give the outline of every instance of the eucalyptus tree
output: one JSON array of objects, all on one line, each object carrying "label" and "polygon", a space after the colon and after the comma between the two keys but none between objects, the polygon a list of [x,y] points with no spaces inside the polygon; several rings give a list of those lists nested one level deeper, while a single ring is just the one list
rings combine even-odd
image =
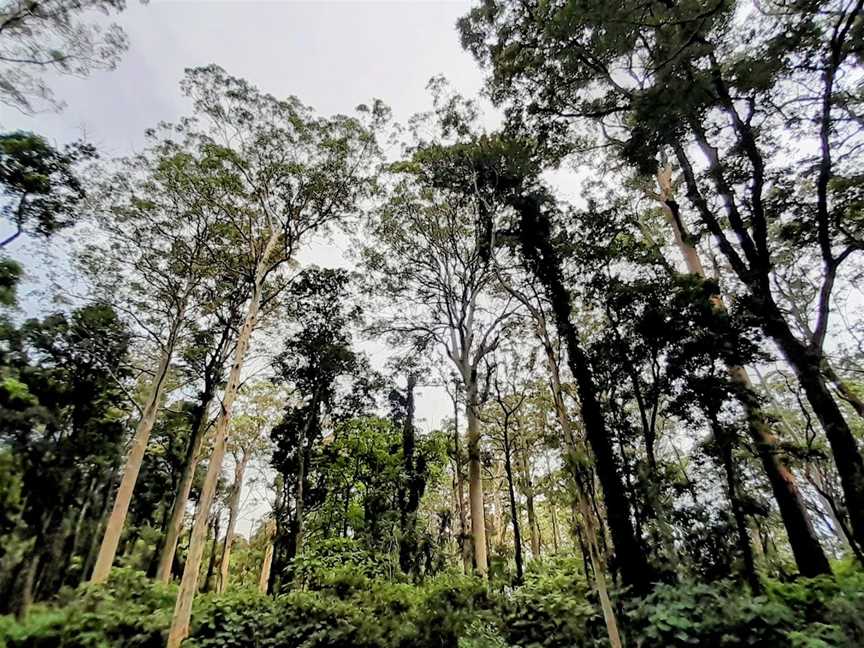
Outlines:
[{"label": "eucalyptus tree", "polygon": [[225,256],[222,265],[250,284],[250,293],[213,434],[213,447],[193,526],[188,554],[167,645],[177,647],[188,634],[192,600],[196,591],[208,517],[225,451],[226,435],[252,334],[258,322],[260,309],[285,285],[278,275],[293,260],[303,240],[349,218],[372,189],[378,152],[374,130],[386,117],[387,110],[377,101],[371,108],[363,107],[361,117],[317,117],[295,97],[281,100],[259,91],[251,83],[232,77],[216,65],[189,70],[181,87],[193,102],[202,123],[202,150],[208,162],[230,180],[231,192],[215,205],[230,237],[237,243],[233,254]]},{"label": "eucalyptus tree", "polygon": [[[484,253],[475,226],[475,208],[471,196],[447,195],[415,181],[410,175],[396,180],[385,203],[376,210],[369,224],[368,238],[360,253],[368,287],[380,316],[373,329],[407,341],[421,349],[436,345],[443,350],[458,372],[463,385],[466,405],[470,511],[473,554],[476,570],[482,574],[487,573],[486,538],[480,451],[481,434],[478,410],[486,395],[484,362],[498,345],[501,331],[514,311],[513,302],[497,290],[494,267]],[[413,174],[410,164],[404,168]]]},{"label": "eucalyptus tree", "polygon": [[234,461],[234,474],[229,494],[228,509],[229,517],[220,562],[217,590],[220,594],[225,591],[228,584],[230,561],[245,474],[249,463],[264,456],[269,448],[268,433],[276,422],[278,414],[285,403],[278,390],[270,381],[259,380],[242,385],[236,407],[238,411],[232,419],[228,435],[228,445]]},{"label": "eucalyptus tree", "polygon": [[78,263],[91,285],[95,297],[113,305],[143,339],[156,356],[149,383],[144,392],[140,415],[91,579],[98,583],[107,580],[115,556],[149,437],[160,408],[172,360],[178,348],[183,345],[190,324],[197,316],[200,289],[211,272],[213,250],[219,247],[219,214],[209,207],[229,190],[225,176],[207,165],[207,160],[196,152],[196,134],[186,124],[173,129],[166,128],[151,132],[151,145],[143,154],[123,161],[104,178],[93,201],[94,223],[92,234],[78,255]]},{"label": "eucalyptus tree", "polygon": [[26,113],[34,113],[47,107],[58,108],[63,106],[56,99],[42,77],[47,73],[68,74],[81,77],[94,70],[113,69],[128,46],[126,35],[117,24],[104,24],[96,15],[118,13],[125,8],[126,0],[4,0],[0,7],[0,102]]},{"label": "eucalyptus tree", "polygon": [[[795,373],[828,440],[840,477],[855,539],[864,539],[864,462],[853,432],[831,388],[835,384],[844,400],[858,399],[828,363],[824,348],[830,328],[831,299],[846,262],[862,250],[861,222],[856,207],[860,190],[859,150],[863,133],[857,115],[861,99],[856,85],[862,10],[861,2],[833,0],[798,3],[733,1],[672,3],[658,2],[517,3],[492,1],[483,3],[459,22],[465,47],[491,69],[490,87],[496,99],[506,103],[514,126],[525,127],[542,140],[575,149],[573,134],[599,138],[641,175],[654,175],[664,151],[672,152],[686,187],[686,204],[669,195],[664,200],[683,232],[710,234],[733,273],[747,303]],[[778,282],[778,264],[810,278],[818,288],[803,331],[789,315]]]},{"label": "eucalyptus tree", "polygon": [[217,273],[204,283],[201,293],[201,321],[194,322],[189,337],[189,342],[183,353],[183,363],[186,372],[200,387],[197,403],[191,414],[190,424],[192,433],[187,446],[181,477],[177,484],[170,518],[164,530],[156,578],[163,582],[170,582],[177,544],[183,527],[187,504],[206,435],[213,422],[211,410],[216,401],[217,391],[222,383],[229,358],[237,337],[237,333],[249,291],[248,283],[238,282],[231,274]]}]

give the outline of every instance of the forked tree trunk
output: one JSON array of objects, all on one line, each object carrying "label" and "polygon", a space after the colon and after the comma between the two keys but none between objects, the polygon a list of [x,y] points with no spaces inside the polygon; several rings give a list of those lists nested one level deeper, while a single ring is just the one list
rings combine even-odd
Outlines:
[{"label": "forked tree trunk", "polygon": [[129,451],[124,471],[105,530],[91,578],[92,583],[103,583],[107,580],[115,558],[136,483],[159,408],[170,363],[185,311],[183,308],[174,322],[161,356],[155,375],[148,391],[146,402]]},{"label": "forked tree trunk", "polygon": [[[748,432],[754,444],[778,506],[800,574],[807,577],[831,573],[831,568],[817,537],[794,475],[780,454],[778,441],[772,430],[769,420],[759,403],[746,369],[740,366],[728,366],[728,373],[731,380],[738,388],[741,402],[746,412]],[[673,200],[673,186],[671,176],[671,167],[667,165],[656,174],[660,192],[658,197],[673,233],[675,242],[684,260],[688,272],[699,277],[705,277],[704,267],[698,251],[684,226]],[[715,295],[711,300],[714,308],[725,313],[725,305],[720,295]]]},{"label": "forked tree trunk", "polygon": [[248,454],[244,452],[242,458],[235,465],[235,474],[229,501],[229,519],[221,557],[217,593],[224,593],[227,588],[230,564],[230,559],[239,507],[240,499]]},{"label": "forked tree trunk", "polygon": [[214,446],[208,465],[208,469],[199,499],[199,504],[194,521],[188,554],[168,636],[167,648],[179,648],[183,640],[188,636],[193,600],[196,590],[205,541],[207,521],[221,471],[225,451],[227,430],[240,383],[240,377],[251,338],[257,322],[267,268],[266,264],[279,238],[278,233],[274,231],[266,244],[256,271],[254,286],[245,319],[239,333],[233,362],[223,396],[221,412],[216,424],[214,435]]}]

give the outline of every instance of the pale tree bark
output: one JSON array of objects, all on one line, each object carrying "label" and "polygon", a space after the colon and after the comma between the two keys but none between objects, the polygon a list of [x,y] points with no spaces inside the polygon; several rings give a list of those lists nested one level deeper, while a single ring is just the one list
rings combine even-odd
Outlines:
[{"label": "pale tree bark", "polygon": [[269,589],[270,577],[272,567],[274,548],[275,524],[273,521],[269,521],[266,526],[267,542],[258,585],[259,592],[263,594],[267,594]]},{"label": "pale tree bark", "polygon": [[460,551],[462,559],[464,573],[468,574],[471,570],[471,550],[468,540],[468,523],[465,505],[464,482],[462,471],[460,436],[458,425],[458,391],[453,395],[454,415],[454,448],[455,486],[456,486],[454,495],[456,500],[460,526]]},{"label": "pale tree bark", "polygon": [[[559,550],[559,532],[556,507],[550,492],[547,491],[547,500],[549,508],[552,531],[553,553],[557,554]],[[553,475],[548,453],[544,453],[547,472],[547,476],[551,477]]]},{"label": "pale tree bark", "polygon": [[477,414],[477,395],[476,372],[470,371],[471,375],[466,380],[467,445],[469,468],[469,497],[472,544],[475,570],[480,576],[485,576],[488,570],[484,501],[480,449],[481,435],[479,421]]},{"label": "pale tree bark", "polygon": [[537,325],[543,328],[544,345],[550,377],[550,385],[557,418],[564,438],[565,450],[570,457],[565,463],[571,468],[576,492],[576,508],[582,517],[588,550],[593,569],[593,582],[599,598],[610,644],[614,648],[621,648],[622,644],[615,611],[608,590],[606,579],[606,562],[597,540],[597,525],[593,510],[590,505],[580,477],[575,469],[576,444],[561,387],[560,370],[551,343],[545,333],[545,326],[542,320]]},{"label": "pale tree bark", "polygon": [[234,403],[239,388],[241,373],[254,329],[257,323],[264,282],[268,269],[268,260],[279,239],[279,232],[273,231],[268,240],[256,269],[254,285],[245,319],[239,333],[233,362],[223,396],[220,414],[215,427],[213,448],[193,525],[188,554],[174,611],[166,648],[179,648],[183,640],[188,636],[193,600],[196,591],[205,541],[207,521],[214,497],[226,448],[226,437]]},{"label": "pale tree bark", "polygon": [[[798,568],[802,575],[809,577],[831,573],[831,569],[814,529],[794,475],[780,454],[779,443],[771,427],[771,423],[759,403],[754,388],[745,367],[729,365],[727,369],[731,381],[738,386],[741,396],[741,401],[746,413],[748,432],[753,441],[777,503]],[[654,196],[662,206],[667,220],[673,232],[675,242],[684,260],[688,273],[700,277],[705,277],[704,267],[700,255],[682,221],[676,207],[671,165],[667,164],[657,172],[659,195]],[[721,295],[717,294],[710,299],[717,312],[725,312],[726,307]]]},{"label": "pale tree bark", "polygon": [[229,500],[229,519],[221,557],[217,593],[224,593],[227,588],[230,564],[230,559],[236,524],[239,511],[239,505],[245,471],[248,459],[248,453],[243,452],[241,457],[235,461],[235,473]]},{"label": "pale tree bark", "polygon": [[107,580],[114,561],[132,497],[161,401],[170,364],[185,311],[185,303],[173,323],[155,374],[148,391],[146,401],[128,454],[124,471],[105,530],[91,578],[92,583],[103,583]]}]

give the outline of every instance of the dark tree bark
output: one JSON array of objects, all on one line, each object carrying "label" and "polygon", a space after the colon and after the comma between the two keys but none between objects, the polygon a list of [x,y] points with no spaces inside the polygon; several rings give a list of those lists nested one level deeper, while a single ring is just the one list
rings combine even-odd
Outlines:
[{"label": "dark tree bark", "polygon": [[399,560],[401,569],[406,575],[415,571],[418,546],[417,531],[417,513],[426,484],[425,467],[423,457],[416,456],[416,432],[414,423],[415,411],[414,391],[417,383],[417,376],[409,372],[405,395],[405,410],[402,433],[403,465],[403,482],[400,486],[399,498],[400,514]]},{"label": "dark tree bark", "polygon": [[599,400],[589,361],[579,341],[578,333],[571,316],[571,297],[565,286],[560,258],[552,240],[551,224],[543,210],[540,196],[532,194],[513,196],[508,200],[519,216],[518,237],[522,256],[529,269],[537,278],[547,293],[555,318],[558,334],[567,346],[569,367],[576,381],[586,436],[593,452],[598,476],[603,489],[609,527],[615,549],[615,557],[624,583],[641,592],[647,591],[655,577],[642,546],[634,531],[629,503],[626,498],[626,490],[621,478]]}]

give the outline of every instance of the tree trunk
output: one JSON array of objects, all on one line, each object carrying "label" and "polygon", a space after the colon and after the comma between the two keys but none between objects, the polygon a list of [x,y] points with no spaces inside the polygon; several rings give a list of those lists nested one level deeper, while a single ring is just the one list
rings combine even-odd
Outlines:
[{"label": "tree trunk", "polygon": [[114,500],[114,505],[106,527],[91,579],[92,583],[103,583],[107,580],[116,554],[135,486],[162,397],[164,386],[183,316],[182,311],[174,322],[148,393],[142,416],[138,424],[127,459],[121,482]]},{"label": "tree trunk", "polygon": [[[550,341],[545,334],[545,322],[538,322],[539,327],[543,327],[541,339],[545,349],[550,377],[550,387],[556,414],[564,438],[565,454],[565,466],[570,470],[575,490],[575,496],[573,506],[573,524],[586,567],[586,578],[589,573],[587,563],[589,557],[593,568],[593,584],[598,594],[611,648],[621,648],[622,644],[615,611],[609,595],[606,580],[606,564],[597,541],[597,523],[578,469],[576,444],[561,387],[560,370]],[[585,529],[584,538],[578,526],[578,514],[582,516]]]},{"label": "tree trunk", "polygon": [[406,389],[406,410],[402,438],[403,462],[403,484],[400,489],[399,499],[400,509],[399,561],[402,572],[406,574],[411,573],[417,555],[417,512],[425,485],[425,477],[421,473],[415,453],[416,441],[416,434],[414,422],[415,412],[414,392],[417,381],[417,376],[409,372]]},{"label": "tree trunk", "polygon": [[235,465],[235,475],[229,499],[229,519],[221,557],[217,593],[222,594],[227,590],[231,554],[243,482],[248,455],[244,452],[242,458]]},{"label": "tree trunk", "polygon": [[[799,571],[805,577],[831,573],[831,568],[817,537],[794,475],[780,454],[779,444],[773,432],[768,418],[759,403],[752,384],[746,370],[739,366],[728,366],[728,373],[733,383],[738,387],[740,400],[745,410],[749,435],[753,441],[778,506]],[[657,173],[661,201],[675,240],[689,273],[701,277],[705,277],[704,268],[700,256],[681,220],[676,203],[671,201],[672,195],[671,168],[667,165]],[[721,295],[716,295],[712,300],[713,306],[722,312],[726,309]]]},{"label": "tree trunk", "polygon": [[318,398],[316,392],[313,396],[308,417],[298,441],[298,461],[294,499],[295,503],[293,546],[288,558],[293,558],[302,552],[304,541],[305,488],[307,461],[309,456],[310,434],[313,422],[318,416]]},{"label": "tree trunk", "polygon": [[534,503],[534,488],[531,473],[527,445],[523,438],[521,446],[523,481],[525,489],[525,499],[527,515],[529,527],[529,534],[532,556],[533,560],[539,559],[541,550],[540,545],[539,529]]},{"label": "tree trunk", "polygon": [[469,467],[469,495],[472,545],[475,571],[481,576],[485,576],[488,570],[484,503],[480,449],[480,443],[481,439],[479,421],[476,410],[477,406],[477,393],[476,376],[472,375],[466,386],[467,443]]},{"label": "tree trunk", "polygon": [[182,641],[188,636],[193,600],[196,592],[200,566],[203,554],[207,522],[221,471],[225,451],[227,430],[240,383],[240,377],[251,338],[256,325],[263,289],[267,261],[280,235],[274,231],[266,244],[256,271],[255,281],[246,316],[238,336],[234,359],[223,396],[221,412],[217,421],[214,434],[214,445],[196,513],[188,554],[174,611],[166,648],[179,648]]},{"label": "tree trunk", "polygon": [[577,330],[571,319],[571,297],[564,284],[560,258],[552,243],[551,225],[536,195],[512,197],[511,204],[520,216],[519,235],[522,255],[528,267],[544,288],[550,300],[559,335],[567,346],[569,367],[576,381],[585,433],[594,455],[596,469],[603,491],[609,527],[615,547],[615,556],[624,584],[633,586],[637,592],[647,592],[655,576],[632,525],[630,507],[615,457],[588,358],[581,347]]},{"label": "tree trunk", "polygon": [[211,590],[214,578],[217,552],[220,529],[220,515],[213,516],[210,526],[213,534],[209,559],[202,590],[205,594]]},{"label": "tree trunk", "polygon": [[855,439],[847,422],[827,386],[818,357],[802,345],[792,334],[775,305],[776,312],[766,315],[767,323],[766,330],[777,343],[789,363],[793,368],[812,408],[826,434],[840,479],[849,513],[852,534],[858,546],[864,546],[864,464]]},{"label": "tree trunk", "polygon": [[188,444],[181,477],[177,487],[170,518],[166,531],[155,579],[167,584],[171,579],[173,563],[178,541],[182,530],[188,500],[195,474],[201,449],[208,424],[207,414],[213,395],[205,393],[197,408],[196,419],[193,423],[193,435]]},{"label": "tree trunk", "polygon": [[729,498],[737,533],[737,543],[744,565],[744,574],[753,594],[758,595],[761,591],[761,584],[756,573],[754,556],[750,538],[749,529],[741,500],[740,485],[733,457],[733,440],[730,432],[722,430],[715,416],[711,422],[725,475],[727,493]]},{"label": "tree trunk", "polygon": [[511,455],[512,453],[510,443],[509,432],[505,423],[503,431],[505,467],[511,516],[511,522],[514,538],[514,544],[516,571],[516,584],[522,584],[524,573],[521,533],[518,508],[515,495],[514,481]]},{"label": "tree trunk", "polygon": [[273,560],[274,546],[275,525],[272,521],[266,526],[267,542],[260,575],[258,585],[259,592],[263,594],[267,594],[269,589],[270,581],[270,577]]},{"label": "tree trunk", "polygon": [[19,621],[26,618],[33,601],[33,592],[41,555],[38,551],[35,551],[30,559],[26,570],[24,574],[24,578],[19,595],[18,605],[16,606],[15,615]]},{"label": "tree trunk", "polygon": [[463,565],[463,570],[465,574],[470,573],[472,561],[470,551],[470,546],[468,540],[468,532],[467,517],[465,507],[464,481],[462,471],[460,435],[458,428],[458,401],[454,396],[454,443],[455,465],[455,479],[456,477],[458,511],[460,527],[460,548]]}]

